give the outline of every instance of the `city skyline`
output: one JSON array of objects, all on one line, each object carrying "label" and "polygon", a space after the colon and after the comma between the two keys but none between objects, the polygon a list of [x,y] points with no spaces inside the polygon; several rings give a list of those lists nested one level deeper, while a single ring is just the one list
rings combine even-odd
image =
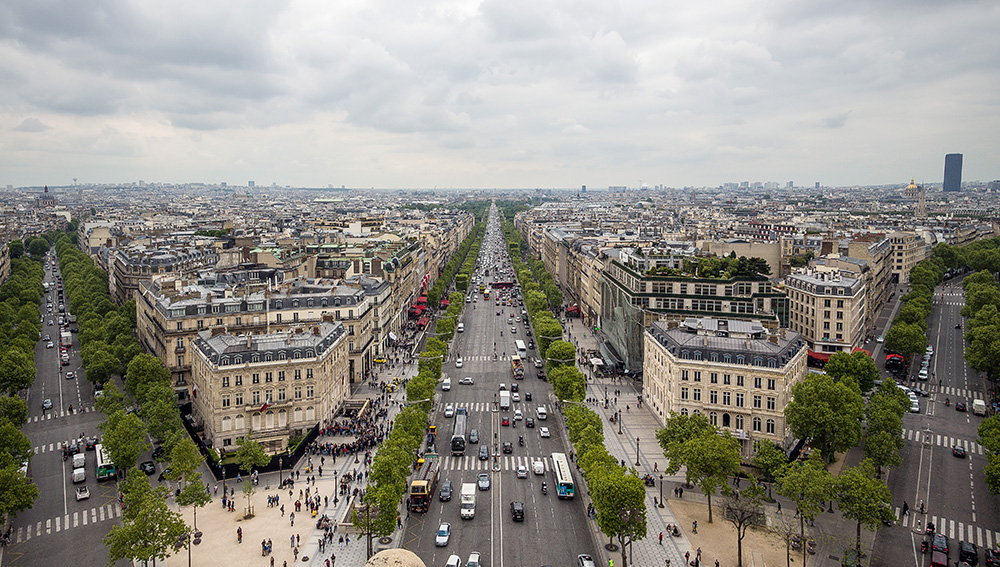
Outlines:
[{"label": "city skyline", "polygon": [[51,186],[136,180],[271,185],[403,188],[495,188],[647,186],[713,186],[746,179],[831,187],[897,183],[912,177],[933,184],[942,177],[945,153],[964,153],[963,179],[988,181],[1000,177],[992,167],[1000,149],[993,133],[998,127],[996,56],[1000,43],[992,31],[1000,21],[1000,10],[992,2],[918,3],[896,6],[860,2],[818,3],[777,2],[761,7],[736,2],[668,9],[659,4],[545,4],[487,1],[415,5],[397,2],[344,6],[299,2],[138,5],[114,2],[59,7],[18,1],[0,7],[0,49],[4,53],[0,185]]}]

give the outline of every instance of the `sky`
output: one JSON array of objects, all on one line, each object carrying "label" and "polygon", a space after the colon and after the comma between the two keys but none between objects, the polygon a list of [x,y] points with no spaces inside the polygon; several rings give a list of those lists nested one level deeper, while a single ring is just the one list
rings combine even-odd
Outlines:
[{"label": "sky", "polygon": [[740,180],[833,186],[917,182],[941,183],[945,153],[964,153],[963,180],[1000,179],[1000,3],[995,0],[715,0],[688,2],[653,0],[314,0],[91,0],[4,0],[0,5],[0,186],[68,185],[73,183],[184,182],[365,188],[546,188],[628,186],[713,186]]}]

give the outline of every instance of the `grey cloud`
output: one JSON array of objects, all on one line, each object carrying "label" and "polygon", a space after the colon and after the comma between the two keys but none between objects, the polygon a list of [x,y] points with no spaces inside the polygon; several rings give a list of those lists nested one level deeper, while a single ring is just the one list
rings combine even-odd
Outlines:
[{"label": "grey cloud", "polygon": [[832,129],[841,128],[846,125],[849,114],[847,112],[825,117],[822,122],[823,127]]},{"label": "grey cloud", "polygon": [[14,128],[15,131],[24,132],[41,132],[49,129],[50,127],[37,118],[29,117],[24,120]]}]

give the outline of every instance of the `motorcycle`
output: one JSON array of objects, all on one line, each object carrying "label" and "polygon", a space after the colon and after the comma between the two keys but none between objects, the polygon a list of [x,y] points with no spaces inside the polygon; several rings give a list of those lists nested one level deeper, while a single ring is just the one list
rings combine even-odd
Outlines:
[{"label": "motorcycle", "polygon": [[524,440],[523,436],[519,436],[519,446],[523,446],[524,444]]},{"label": "motorcycle", "polygon": [[544,481],[541,486],[541,490],[542,494],[547,494],[547,485]]},{"label": "motorcycle", "polygon": [[950,406],[950,399],[948,398],[946,398],[945,402],[946,406]]}]

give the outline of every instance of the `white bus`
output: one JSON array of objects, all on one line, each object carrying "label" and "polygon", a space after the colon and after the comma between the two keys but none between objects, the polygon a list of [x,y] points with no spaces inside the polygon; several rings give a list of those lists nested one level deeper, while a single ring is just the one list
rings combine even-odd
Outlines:
[{"label": "white bus", "polygon": [[527,350],[524,341],[520,340],[515,340],[515,354],[524,359],[527,357]]},{"label": "white bus", "polygon": [[558,497],[562,499],[573,499],[575,495],[575,488],[568,459],[565,453],[552,453],[553,466],[553,470]]},{"label": "white bus", "polygon": [[97,444],[95,447],[95,452],[97,460],[97,480],[113,479],[115,476],[115,467],[101,444]]}]

